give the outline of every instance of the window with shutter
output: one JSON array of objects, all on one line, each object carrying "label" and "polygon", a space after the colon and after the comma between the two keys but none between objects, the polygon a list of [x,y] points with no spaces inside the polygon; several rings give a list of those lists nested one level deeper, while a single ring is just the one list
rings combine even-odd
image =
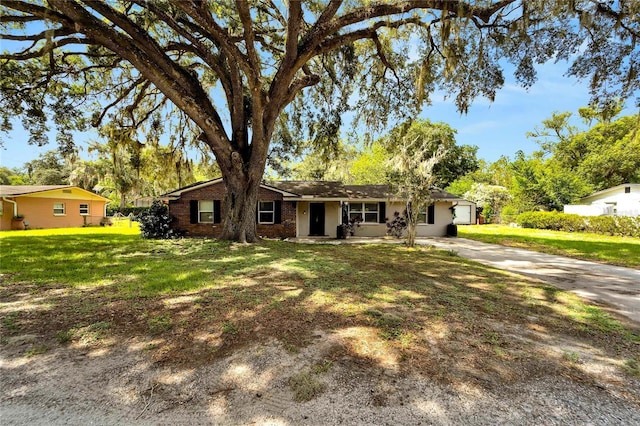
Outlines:
[{"label": "window with shutter", "polygon": [[417,223],[422,224],[435,224],[435,206],[436,205],[432,204],[427,207],[426,211],[422,211],[418,213],[417,219]]},{"label": "window with shutter", "polygon": [[194,224],[198,223],[198,200],[190,200],[189,203],[190,223]]},{"label": "window with shutter", "polygon": [[275,201],[274,202],[274,224],[278,224],[282,223],[282,201],[278,200],[277,200]]},{"label": "window with shutter", "polygon": [[428,206],[427,213],[427,223],[430,224],[435,224],[435,206],[436,205],[432,204]]},{"label": "window with shutter", "polygon": [[349,221],[361,221],[364,223],[379,223],[379,203],[375,202],[373,203],[349,203]]},{"label": "window with shutter", "polygon": [[213,213],[213,222],[216,223],[221,223],[221,201],[219,200],[214,200],[213,203],[214,203],[213,208],[214,208]]},{"label": "window with shutter", "polygon": [[214,223],[214,202],[207,200],[200,200],[198,207],[198,223]]},{"label": "window with shutter", "polygon": [[273,201],[260,201],[258,204],[258,224],[273,224],[275,217],[275,206]]}]

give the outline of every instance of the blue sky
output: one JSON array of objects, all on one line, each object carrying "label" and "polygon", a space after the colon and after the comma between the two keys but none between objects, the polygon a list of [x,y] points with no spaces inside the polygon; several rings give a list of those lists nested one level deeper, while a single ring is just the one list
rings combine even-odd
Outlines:
[{"label": "blue sky", "polygon": [[[499,91],[493,103],[481,98],[476,100],[465,116],[456,111],[453,101],[444,100],[440,97],[433,96],[433,105],[424,109],[421,117],[437,122],[442,121],[457,130],[456,140],[459,145],[465,144],[479,146],[478,157],[491,162],[503,155],[512,156],[519,149],[529,154],[539,148],[534,141],[526,138],[526,132],[531,131],[554,112],[568,111],[576,113],[578,108],[587,105],[589,96],[586,84],[563,76],[568,67],[566,63],[548,63],[538,68],[538,82],[528,90],[516,85],[511,76],[507,74],[505,86]],[[5,140],[5,146],[0,152],[0,165],[7,167],[20,167],[26,162],[36,158],[43,152],[56,148],[55,134],[51,134],[52,143],[41,148],[27,144],[27,135],[21,128],[20,123],[16,123],[15,129]],[[82,141],[99,139],[94,131],[86,134],[78,134],[77,141],[82,146]],[[632,114],[638,112],[632,108],[628,108],[623,113]],[[634,100],[629,100],[627,104],[633,106]]]},{"label": "blue sky", "polygon": [[550,63],[538,67],[538,80],[535,85],[527,90],[516,84],[512,76],[506,75],[505,87],[499,90],[493,103],[481,98],[476,100],[465,116],[457,112],[452,102],[440,101],[422,113],[421,117],[427,118],[433,121],[444,121],[457,131],[456,140],[458,145],[475,145],[479,147],[478,158],[493,162],[503,155],[511,157],[519,150],[530,153],[540,148],[534,141],[526,137],[526,133],[540,127],[542,120],[548,118],[555,112],[569,111],[577,115],[578,108],[588,105],[590,98],[587,85],[564,75],[568,65],[564,63]]}]

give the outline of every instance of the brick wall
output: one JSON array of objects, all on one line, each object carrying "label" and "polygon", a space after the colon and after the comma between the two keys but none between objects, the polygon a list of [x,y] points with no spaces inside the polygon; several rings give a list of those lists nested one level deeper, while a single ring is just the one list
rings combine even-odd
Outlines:
[{"label": "brick wall", "polygon": [[[203,236],[218,237],[221,232],[221,224],[217,223],[190,223],[190,200],[223,200],[225,188],[223,182],[217,182],[205,187],[186,192],[178,200],[169,202],[169,212],[174,218],[173,227],[184,232],[189,236]],[[282,201],[281,223],[277,224],[257,224],[258,235],[271,238],[277,238],[296,237],[296,202],[282,200],[282,194],[260,187],[258,195],[258,201]]]}]

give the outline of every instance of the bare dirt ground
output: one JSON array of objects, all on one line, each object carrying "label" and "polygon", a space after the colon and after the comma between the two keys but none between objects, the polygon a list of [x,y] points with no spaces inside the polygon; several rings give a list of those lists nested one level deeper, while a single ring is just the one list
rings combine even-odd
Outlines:
[{"label": "bare dirt ground", "polygon": [[[370,339],[360,351],[379,362],[374,364],[349,356],[347,348],[359,341],[354,337],[367,331],[347,328],[339,332],[328,333],[316,331],[313,343],[299,351],[290,351],[277,342],[270,340],[234,351],[226,357],[194,367],[155,362],[148,349],[154,341],[133,339],[121,343],[107,342],[59,346],[41,354],[25,351],[41,341],[35,334],[10,337],[1,348],[0,421],[3,425],[20,425],[213,424],[328,425],[513,424],[560,424],[629,425],[640,424],[640,380],[623,374],[592,347],[574,347],[571,359],[550,371],[543,359],[531,359],[526,362],[527,373],[521,377],[501,377],[500,372],[474,368],[462,359],[452,367],[447,381],[432,377],[429,372],[406,368],[411,360],[402,360]],[[528,340],[553,357],[561,357],[559,347],[566,351],[568,342],[538,340],[533,332],[519,332],[517,338]],[[534,374],[537,368],[545,373]]]}]

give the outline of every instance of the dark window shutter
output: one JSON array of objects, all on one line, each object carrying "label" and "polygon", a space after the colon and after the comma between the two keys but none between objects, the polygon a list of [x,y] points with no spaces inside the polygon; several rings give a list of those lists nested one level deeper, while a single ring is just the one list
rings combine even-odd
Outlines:
[{"label": "dark window shutter", "polygon": [[219,200],[214,200],[213,203],[213,223],[221,223],[221,201]]},{"label": "dark window shutter", "polygon": [[386,203],[384,202],[379,202],[379,223],[386,223]]},{"label": "dark window shutter", "polygon": [[430,224],[434,224],[435,222],[435,204],[432,204],[428,206],[427,217],[427,223]]},{"label": "dark window shutter", "polygon": [[282,201],[280,200],[275,200],[274,203],[274,224],[278,224],[282,223]]},{"label": "dark window shutter", "polygon": [[198,223],[198,200],[190,200],[190,223],[193,224]]}]

